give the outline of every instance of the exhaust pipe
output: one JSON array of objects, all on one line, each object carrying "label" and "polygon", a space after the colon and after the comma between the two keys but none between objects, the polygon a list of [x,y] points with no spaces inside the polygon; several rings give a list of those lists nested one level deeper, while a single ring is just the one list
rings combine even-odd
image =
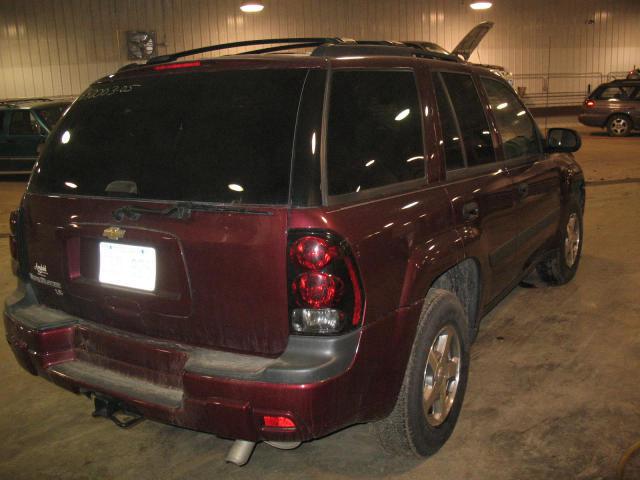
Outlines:
[{"label": "exhaust pipe", "polygon": [[229,463],[232,463],[238,466],[242,466],[247,463],[251,455],[254,450],[256,443],[254,442],[242,440],[235,440],[228,453],[225,460]]}]

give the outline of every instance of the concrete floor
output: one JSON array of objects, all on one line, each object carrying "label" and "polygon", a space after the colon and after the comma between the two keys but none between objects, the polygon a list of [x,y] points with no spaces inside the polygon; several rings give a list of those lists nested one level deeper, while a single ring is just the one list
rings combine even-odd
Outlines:
[{"label": "concrete floor", "polygon": [[[90,418],[91,402],[29,375],[17,367],[5,343],[0,341],[0,479],[246,479],[364,479],[375,478],[432,479],[615,479],[615,465],[624,450],[640,439],[640,301],[640,158],[640,136],[614,140],[591,130],[583,130],[583,148],[577,155],[589,179],[582,266],[573,282],[561,288],[517,288],[484,320],[477,342],[473,345],[470,378],[465,404],[453,437],[437,455],[423,462],[396,459],[380,452],[366,425],[350,428],[292,451],[279,451],[261,443],[248,466],[240,468],[223,463],[230,442],[204,434],[146,421],[129,431],[116,428],[111,422]],[[6,232],[6,214],[17,202],[25,184],[1,182],[0,191],[1,235]],[[0,298],[13,288],[6,240],[0,244]],[[630,462],[625,479],[640,479],[640,455]],[[563,122],[553,119],[549,125]]]}]

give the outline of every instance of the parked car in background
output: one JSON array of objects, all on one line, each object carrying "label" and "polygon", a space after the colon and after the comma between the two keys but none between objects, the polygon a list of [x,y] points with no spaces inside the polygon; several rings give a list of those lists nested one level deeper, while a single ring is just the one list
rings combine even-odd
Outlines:
[{"label": "parked car in background", "polygon": [[30,173],[38,155],[37,150],[39,144],[43,143],[53,127],[71,103],[70,101],[55,101],[43,99],[0,100],[0,174],[21,174]]},{"label": "parked car in background", "polygon": [[634,129],[640,129],[640,79],[622,79],[599,85],[584,102],[578,120],[583,124],[587,126],[606,128],[610,136],[616,136],[620,137],[629,135]]}]

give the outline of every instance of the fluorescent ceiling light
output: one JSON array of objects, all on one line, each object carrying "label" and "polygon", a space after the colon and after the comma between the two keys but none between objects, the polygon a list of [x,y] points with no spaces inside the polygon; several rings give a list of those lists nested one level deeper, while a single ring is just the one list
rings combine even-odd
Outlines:
[{"label": "fluorescent ceiling light", "polygon": [[483,10],[488,9],[492,7],[492,2],[474,2],[470,4],[470,7],[475,10]]},{"label": "fluorescent ceiling light", "polygon": [[257,0],[252,0],[248,1],[245,1],[241,4],[240,8],[242,12],[249,13],[255,13],[260,12],[264,9],[264,5],[261,1]]}]

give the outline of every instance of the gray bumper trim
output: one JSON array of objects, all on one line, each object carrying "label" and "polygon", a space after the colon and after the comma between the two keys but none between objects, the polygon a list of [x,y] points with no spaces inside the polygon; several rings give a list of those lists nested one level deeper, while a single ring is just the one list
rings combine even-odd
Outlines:
[{"label": "gray bumper trim", "polygon": [[356,354],[360,338],[361,328],[340,336],[327,337],[291,335],[285,351],[278,358],[268,358],[190,346],[117,330],[84,320],[61,311],[38,304],[30,284],[19,282],[18,289],[6,299],[5,314],[27,328],[41,331],[79,324],[144,344],[148,343],[174,350],[182,351],[188,354],[188,359],[185,365],[185,373],[223,378],[289,384],[302,384],[319,382],[339,375],[348,369]]}]

